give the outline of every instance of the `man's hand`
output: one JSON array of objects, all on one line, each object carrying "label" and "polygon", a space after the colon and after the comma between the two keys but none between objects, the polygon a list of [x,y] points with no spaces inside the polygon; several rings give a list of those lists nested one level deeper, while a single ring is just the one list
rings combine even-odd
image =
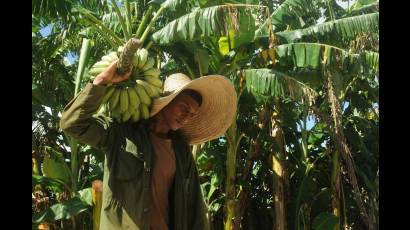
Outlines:
[{"label": "man's hand", "polygon": [[97,75],[93,81],[93,84],[96,85],[106,85],[112,83],[117,83],[128,79],[131,73],[132,68],[131,68],[125,73],[121,75],[117,73],[117,61],[114,62],[105,70],[98,75]]}]

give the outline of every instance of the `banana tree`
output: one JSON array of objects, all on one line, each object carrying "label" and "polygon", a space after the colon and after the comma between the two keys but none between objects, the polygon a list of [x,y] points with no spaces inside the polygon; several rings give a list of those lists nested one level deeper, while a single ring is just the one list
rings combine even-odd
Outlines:
[{"label": "banana tree", "polygon": [[[275,52],[266,52],[271,53],[272,65],[279,69],[280,67],[288,68],[287,72],[292,72],[288,69],[294,70],[292,75],[296,76],[303,71],[303,68],[308,69],[320,69],[320,50],[318,47],[322,44],[304,44],[299,42],[304,41],[319,41],[328,44],[344,45],[343,39],[351,39],[364,32],[370,32],[377,33],[378,17],[378,12],[368,14],[340,19],[306,28],[294,30],[274,32],[275,37],[281,42],[288,42],[288,44],[277,46],[273,48]],[[365,69],[370,66],[372,70],[377,69],[377,63],[378,55],[372,52],[364,52],[354,55],[342,49],[336,49],[337,51],[331,54],[324,55],[333,57],[332,67],[336,68],[336,66],[344,70],[342,78],[339,74],[338,84],[338,93],[344,85],[352,79],[351,77],[358,75],[357,69]],[[355,197],[366,222],[368,218],[358,196]],[[337,164],[335,168],[333,184],[338,185],[338,175],[337,170],[341,166]],[[301,74],[297,79],[305,80],[306,83],[314,83],[310,79],[306,79],[306,75]],[[278,22],[278,14],[272,13],[272,20]],[[355,184],[354,173],[349,170],[352,183]],[[339,199],[340,194],[336,188],[335,191],[336,195]],[[319,76],[327,76],[320,72],[315,73]],[[346,61],[346,56],[350,56],[350,61]],[[371,75],[373,71],[367,71],[367,75]],[[263,28],[257,32],[263,33]],[[333,39],[339,35],[340,39]],[[294,3],[297,1],[285,1]],[[319,82],[325,82],[319,78]],[[350,169],[352,164],[348,162]],[[325,56],[324,61],[328,59]],[[298,3],[303,4],[303,2]],[[373,58],[368,57],[373,56]]]},{"label": "banana tree", "polygon": [[[33,104],[40,108],[44,106],[50,107],[51,115],[56,119],[52,119],[52,129],[58,134],[58,113],[69,100],[78,93],[81,87],[88,79],[82,81],[90,54],[90,52],[93,41],[88,38],[89,34],[89,30],[84,30],[83,39],[77,71],[76,77],[74,83],[63,85],[64,81],[57,78],[53,79],[54,76],[49,72],[54,71],[55,67],[50,64],[50,59],[56,62],[55,66],[58,67],[55,75],[67,78],[75,71],[66,64],[57,62],[63,58],[64,52],[78,48],[78,41],[73,34],[77,35],[83,29],[77,26],[73,28],[73,21],[67,21],[64,17],[71,17],[75,19],[74,22],[81,19],[77,13],[72,11],[76,6],[75,3],[66,4],[61,2],[46,4],[48,7],[38,8],[38,5],[44,5],[45,1],[33,1],[33,17],[39,19],[36,23],[49,22],[55,21],[57,27],[53,26],[49,37],[43,38],[39,33],[39,24],[33,24],[33,45],[39,44],[42,49],[35,54],[33,52],[33,60],[40,60],[35,62],[36,64],[41,63],[40,55],[44,55],[43,59],[47,63],[45,66],[37,65],[33,66]],[[61,136],[56,136],[54,141],[49,142],[54,146],[37,147],[33,152],[38,153],[45,153],[46,155],[42,161],[33,158],[33,172],[38,176],[33,184],[35,191],[39,188],[46,189],[50,187],[46,184],[41,186],[44,181],[42,174],[48,179],[57,180],[63,187],[62,191],[58,190],[59,193],[67,194],[66,198],[58,203],[37,213],[33,214],[33,224],[37,224],[45,221],[50,223],[71,218],[71,227],[75,228],[79,227],[79,220],[76,216],[90,208],[90,195],[91,188],[87,188],[83,190],[85,184],[90,182],[88,176],[83,174],[89,174],[89,162],[86,162],[90,155],[80,152],[84,148],[68,136],[63,135]],[[71,171],[67,166],[64,159],[66,153],[71,154]],[[47,51],[40,45],[45,41],[53,41],[55,46],[49,46]],[[92,3],[85,3],[83,6],[91,7],[98,12],[103,6],[99,6]],[[54,7],[54,3],[57,8],[57,15],[51,13]],[[51,92],[58,95],[58,98],[46,94]],[[66,69],[71,69],[72,73],[67,73]],[[43,128],[49,125],[43,123],[41,127]],[[62,138],[63,143],[58,143],[60,137]],[[40,129],[39,136],[44,135]],[[49,80],[53,82],[51,84],[44,80]],[[67,96],[67,92],[71,92],[71,96]],[[61,225],[64,226],[64,221],[61,221]],[[62,19],[62,24],[57,20]],[[71,150],[66,150],[68,145]],[[37,124],[40,120],[34,121]],[[97,46],[101,49],[101,44]],[[42,168],[43,173],[38,168]],[[83,193],[89,195],[82,196]]]},{"label": "banana tree", "polygon": [[[367,15],[347,18],[305,28],[281,32],[274,32],[275,37],[272,39],[278,43],[282,42],[313,41],[319,37],[320,41],[329,42],[329,44],[341,44],[341,39],[330,39],[337,35],[342,35],[343,39],[351,39],[359,33],[373,31],[377,29],[377,22],[378,14],[375,13]],[[153,38],[154,42],[165,45],[174,44],[180,42],[194,40],[199,40],[200,36],[205,37],[210,36],[211,31],[214,36],[222,37],[219,21],[214,18],[218,18],[217,11],[223,7],[216,7],[197,11],[184,16],[173,21],[160,30],[153,34]],[[307,48],[302,48],[303,44],[295,44],[291,43],[280,47],[276,45],[272,56],[280,56],[278,58],[272,57],[272,65],[276,65],[276,62],[281,63],[286,67],[285,63],[290,60],[279,60],[279,58],[284,59],[283,56],[289,55],[294,51],[299,58],[295,66],[308,68],[309,67],[317,68],[319,65],[320,55],[319,57],[320,49],[314,48],[313,44]],[[280,26],[284,24],[282,17],[290,16],[303,16],[303,10],[295,11],[289,10],[296,5],[300,8],[304,6],[308,6],[308,1],[285,1],[282,6],[277,11],[272,14],[272,24],[278,29],[287,27]],[[193,20],[199,18],[200,20],[205,13],[210,16],[207,21],[208,24],[202,24],[199,20],[199,25]],[[208,43],[212,51],[218,50],[215,40],[209,39]],[[226,69],[218,69],[212,59],[210,66],[215,72],[221,71],[226,73]],[[263,25],[257,34],[259,40],[264,37],[263,31],[264,27]],[[230,59],[231,68],[238,69],[238,65]],[[221,49],[223,43],[220,39],[218,43],[220,53],[225,54]],[[229,49],[232,44],[228,41],[228,51],[233,49]],[[264,31],[269,32],[269,27]],[[289,48],[290,46],[295,47],[295,49]],[[216,54],[214,59],[219,58]],[[236,56],[236,52],[231,56]],[[206,25],[212,25],[207,28]],[[230,36],[225,37],[230,38]]]},{"label": "banana tree", "polygon": [[[90,208],[90,189],[83,186],[77,186],[77,176],[73,173],[78,173],[78,168],[72,171],[66,163],[66,157],[69,153],[68,147],[71,143],[67,139],[59,130],[58,125],[58,114],[69,99],[68,92],[74,93],[75,84],[64,78],[69,76],[68,71],[75,71],[69,67],[65,72],[65,64],[58,61],[62,59],[61,54],[55,52],[54,48],[58,51],[61,46],[57,45],[55,47],[49,45],[49,50],[54,51],[55,55],[49,55],[46,53],[44,59],[45,68],[37,62],[33,67],[33,108],[38,108],[42,115],[46,115],[45,120],[41,117],[34,114],[33,121],[34,126],[33,133],[33,164],[33,193],[46,195],[49,201],[48,205],[39,209],[37,213],[33,213],[33,224],[37,225],[44,222],[54,225],[59,221],[61,222],[61,227],[75,226],[79,227],[78,223],[74,220],[74,216],[82,214]],[[54,35],[50,35],[50,38],[40,38],[32,44],[36,46],[46,40],[52,40]],[[55,72],[57,77],[54,79],[49,77],[50,72]],[[72,222],[66,224],[63,220],[71,218]],[[57,196],[57,204],[52,204],[56,201],[50,197]],[[56,87],[52,90],[47,90],[47,87]],[[44,79],[50,79],[51,83],[46,81]],[[42,57],[36,55],[36,59]],[[50,112],[46,112],[48,108]]]},{"label": "banana tree", "polygon": [[[275,229],[287,229],[285,209],[286,205],[285,197],[285,191],[289,182],[285,165],[286,149],[286,145],[284,141],[283,120],[284,113],[282,111],[279,99],[288,98],[295,100],[304,101],[311,104],[316,96],[317,94],[314,90],[302,83],[282,73],[267,69],[249,69],[245,71],[247,89],[256,97],[263,101],[272,103],[276,112],[272,112],[270,116],[272,128],[271,135],[274,139],[278,147],[278,153],[272,153],[272,169],[274,173],[275,203],[275,222],[276,226]],[[307,155],[305,152],[303,156]],[[305,156],[304,160],[307,160]]]},{"label": "banana tree", "polygon": [[228,145],[227,146],[227,158],[226,162],[227,168],[226,180],[225,185],[226,199],[225,203],[226,205],[225,230],[232,229],[234,225],[235,218],[237,218],[237,212],[236,214],[237,206],[236,191],[235,187],[236,169],[236,159],[238,147],[242,138],[243,138],[243,134],[239,133],[236,126],[236,122],[233,123],[226,133],[226,137]]}]

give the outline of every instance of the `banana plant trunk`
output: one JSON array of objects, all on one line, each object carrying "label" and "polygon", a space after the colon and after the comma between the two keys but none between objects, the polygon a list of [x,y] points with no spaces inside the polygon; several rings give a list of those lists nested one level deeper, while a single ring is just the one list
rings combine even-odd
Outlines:
[{"label": "banana plant trunk", "polygon": [[[85,67],[87,63],[90,51],[90,40],[86,38],[83,38],[81,51],[80,52],[79,62],[77,71],[75,84],[74,95],[75,97],[79,92],[80,86],[84,72]],[[79,146],[78,141],[73,138],[69,137],[69,142],[71,150],[71,172],[73,176],[71,183],[72,181],[71,187],[72,191],[77,191],[77,187],[78,187],[77,183],[78,181],[79,169],[78,154]],[[72,216],[71,220],[74,228],[76,228],[76,218]]]},{"label": "banana plant trunk", "polygon": [[339,157],[339,153],[340,152],[336,151],[333,154],[332,159],[333,167],[331,180],[332,190],[332,212],[337,218],[338,216],[338,223],[335,227],[334,230],[340,229],[341,208],[340,204],[341,200],[341,196],[340,185],[341,187],[340,178],[340,170]]},{"label": "banana plant trunk", "polygon": [[286,211],[285,192],[287,188],[287,179],[288,181],[285,165],[284,166],[285,158],[285,144],[283,132],[282,128],[280,126],[281,122],[280,115],[281,117],[280,104],[278,100],[275,103],[277,113],[272,113],[271,120],[271,136],[277,143],[279,147],[279,151],[278,154],[272,153],[272,169],[274,173],[273,178],[274,203],[275,213],[273,230],[287,230]]},{"label": "banana plant trunk", "polygon": [[76,96],[79,92],[79,90],[82,79],[84,73],[85,67],[88,61],[89,55],[91,49],[90,44],[90,40],[86,38],[83,38],[82,43],[82,47],[80,53],[79,62],[76,75],[75,87],[75,91],[74,95]]},{"label": "banana plant trunk", "polygon": [[[242,176],[242,181],[250,181],[251,174],[252,170],[252,166],[254,165],[256,159],[259,154],[260,149],[260,145],[259,134],[258,136],[255,140],[251,142],[250,148],[248,152],[245,166],[243,167]],[[245,214],[245,210],[247,209],[249,202],[249,198],[250,188],[244,187],[240,192],[238,200],[238,209],[237,218],[234,222],[234,228],[232,229],[241,229],[241,225],[242,221],[244,218]]]},{"label": "banana plant trunk", "polygon": [[[85,67],[87,63],[90,51],[90,40],[86,38],[83,38],[81,51],[80,52],[79,62],[76,77],[74,95],[75,97],[79,92],[80,86],[84,72]],[[79,164],[78,159],[78,150],[79,148],[78,143],[75,139],[71,138],[69,138],[70,142],[71,154],[71,169],[73,177],[72,186],[72,190],[75,191],[77,190],[78,172],[78,168]]]},{"label": "banana plant trunk", "polygon": [[236,157],[237,151],[240,141],[243,136],[242,133],[240,136],[237,130],[236,119],[227,131],[226,134],[227,144],[226,177],[226,188],[225,186],[226,200],[225,205],[226,209],[225,218],[224,229],[229,230],[233,229],[234,224],[233,222],[237,216],[237,205],[235,184],[236,166]]},{"label": "banana plant trunk", "polygon": [[342,114],[340,104],[334,88],[332,74],[332,70],[325,68],[324,71],[324,75],[326,79],[327,87],[327,94],[330,105],[333,122],[332,126],[333,126],[330,130],[331,135],[334,140],[336,144],[337,151],[339,151],[346,164],[347,168],[347,172],[349,176],[350,182],[352,185],[354,198],[359,208],[361,216],[363,221],[367,226],[369,230],[375,229],[374,223],[369,217],[363,203],[356,176],[355,172],[353,159],[344,134],[342,126],[342,120],[341,118]]}]

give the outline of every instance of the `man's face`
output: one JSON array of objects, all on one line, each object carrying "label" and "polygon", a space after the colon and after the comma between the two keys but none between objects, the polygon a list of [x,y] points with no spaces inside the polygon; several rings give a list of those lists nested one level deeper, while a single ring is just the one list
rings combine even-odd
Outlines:
[{"label": "man's face", "polygon": [[190,96],[184,94],[180,94],[165,107],[162,111],[165,119],[170,128],[175,131],[180,128],[184,125],[193,117],[198,114],[199,107],[198,103]]}]

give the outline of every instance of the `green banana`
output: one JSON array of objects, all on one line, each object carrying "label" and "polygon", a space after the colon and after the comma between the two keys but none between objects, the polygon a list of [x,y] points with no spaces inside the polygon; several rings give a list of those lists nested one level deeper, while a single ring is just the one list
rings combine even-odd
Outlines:
[{"label": "green banana", "polygon": [[150,57],[148,57],[147,61],[142,68],[142,71],[145,71],[152,68],[154,66],[155,62],[154,58]]},{"label": "green banana", "polygon": [[140,118],[140,111],[138,107],[134,108],[133,109],[133,110],[131,114],[131,118],[132,122],[137,122]]},{"label": "green banana", "polygon": [[128,97],[128,93],[126,89],[122,89],[120,93],[120,111],[123,113],[128,110],[128,103],[129,105]]},{"label": "green banana", "polygon": [[160,74],[160,70],[156,68],[151,68],[149,69],[143,72],[145,73],[142,73],[146,76],[148,76],[158,78]]},{"label": "green banana", "polygon": [[[157,68],[155,68],[155,59],[148,56],[149,54],[147,50],[143,48],[137,50],[132,59],[132,66],[134,67],[130,78],[131,84],[135,83],[134,86],[121,89],[114,86],[108,85],[107,89],[101,100],[101,105],[98,111],[111,117],[118,122],[137,122],[141,119],[149,119],[149,109],[153,99],[159,97],[162,93],[162,86],[163,84],[159,77],[162,72]],[[95,78],[99,74],[104,71],[114,62],[118,60],[118,56],[123,51],[123,47],[118,47],[117,51],[112,51],[102,57],[100,61],[96,62],[89,71],[91,78]],[[129,85],[127,82],[125,85]]]},{"label": "green banana", "polygon": [[105,104],[114,92],[115,88],[113,87],[109,87],[106,91],[104,95],[101,103],[103,104],[104,102]]},{"label": "green banana", "polygon": [[93,76],[95,76],[99,74],[104,71],[107,67],[108,66],[104,67],[95,68],[93,67],[90,71],[89,69],[89,74]]},{"label": "green banana", "polygon": [[117,122],[121,122],[122,118],[121,120],[122,117],[120,111],[119,112],[118,108],[113,108],[115,109],[111,111],[111,115]]},{"label": "green banana", "polygon": [[157,97],[161,96],[162,92],[162,88],[155,86],[151,84],[149,84],[155,93],[155,97]]},{"label": "green banana", "polygon": [[140,100],[137,93],[135,88],[134,87],[131,87],[127,88],[127,89],[129,100],[129,107],[134,108],[138,108],[139,104],[140,104]]},{"label": "green banana", "polygon": [[122,113],[121,117],[121,121],[123,122],[127,122],[130,118],[131,117],[131,113],[128,112],[130,111],[126,111]]},{"label": "green banana", "polygon": [[140,107],[141,111],[141,115],[143,119],[148,119],[149,117],[149,110],[147,105],[143,104],[141,104]]},{"label": "green banana", "polygon": [[118,59],[117,53],[113,51],[111,52],[107,55],[105,55],[111,57],[114,61]]},{"label": "green banana", "polygon": [[103,61],[111,63],[116,60],[111,56],[107,55],[106,55],[102,57],[101,61]]},{"label": "green banana", "polygon": [[152,85],[152,84],[147,83],[147,84],[151,89],[153,92],[153,93],[152,97],[155,98],[159,97],[160,95],[161,90],[157,87]]},{"label": "green banana", "polygon": [[153,92],[153,97],[157,98],[158,97],[160,96],[162,92],[161,88],[153,85],[147,82],[147,84],[151,89],[154,93]]},{"label": "green banana", "polygon": [[115,89],[113,93],[108,102],[109,108],[110,111],[114,111],[118,103],[120,95],[120,91],[119,89]]},{"label": "green banana", "polygon": [[137,52],[138,57],[139,55],[139,59],[138,68],[140,69],[144,66],[147,60],[148,56],[148,51],[145,49],[143,48],[138,51],[140,52]]},{"label": "green banana", "polygon": [[151,103],[151,99],[147,94],[144,88],[140,85],[137,84],[134,86],[139,97],[142,103],[140,104],[150,105]]},{"label": "green banana", "polygon": [[141,80],[136,80],[136,83],[142,85],[144,88],[149,97],[153,97],[155,93],[151,88],[149,84],[145,81]]},{"label": "green banana", "polygon": [[108,67],[111,63],[112,62],[105,61],[100,61],[98,62],[93,65],[93,69],[94,68],[106,67],[104,68]]},{"label": "green banana", "polygon": [[132,65],[133,65],[135,69],[138,65],[139,60],[138,55],[134,54],[133,57],[132,61]]},{"label": "green banana", "polygon": [[160,79],[152,77],[145,76],[144,79],[149,83],[156,87],[161,88],[162,86],[162,81]]}]

